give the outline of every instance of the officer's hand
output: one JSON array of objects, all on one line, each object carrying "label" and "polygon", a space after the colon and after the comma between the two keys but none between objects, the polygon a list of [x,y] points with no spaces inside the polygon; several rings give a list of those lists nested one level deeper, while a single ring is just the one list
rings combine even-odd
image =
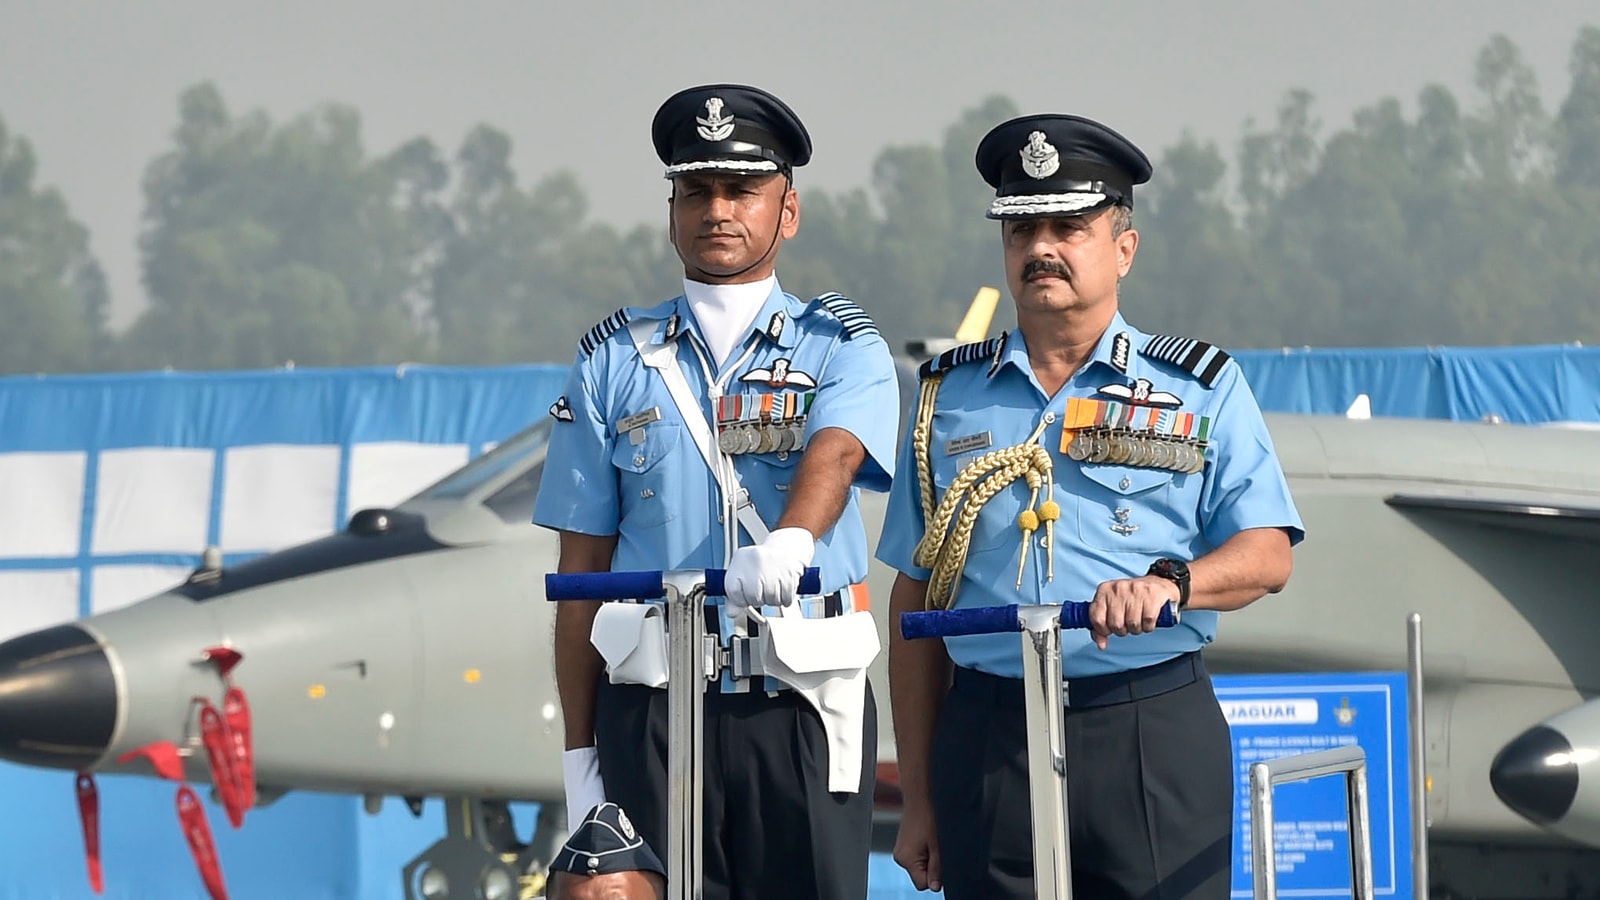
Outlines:
[{"label": "officer's hand", "polygon": [[1099,585],[1089,610],[1090,632],[1095,644],[1102,650],[1107,647],[1109,635],[1124,636],[1142,634],[1155,630],[1158,616],[1169,601],[1176,605],[1178,588],[1169,580],[1153,576],[1143,576],[1135,578],[1108,581]]},{"label": "officer's hand", "polygon": [[798,527],[776,529],[760,544],[735,550],[725,576],[726,602],[724,608],[728,618],[737,618],[747,609],[770,605],[790,606],[797,597],[799,580],[814,556],[816,540],[808,530]]},{"label": "officer's hand", "polygon": [[893,860],[906,871],[917,890],[942,890],[942,868],[935,822],[931,810],[915,811],[906,807],[902,814],[893,851]]}]

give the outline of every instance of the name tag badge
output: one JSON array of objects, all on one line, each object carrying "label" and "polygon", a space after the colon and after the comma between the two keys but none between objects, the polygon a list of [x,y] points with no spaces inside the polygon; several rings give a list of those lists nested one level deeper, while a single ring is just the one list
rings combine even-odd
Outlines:
[{"label": "name tag badge", "polygon": [[992,438],[989,430],[978,433],[953,439],[945,443],[945,456],[953,456],[992,446]]},{"label": "name tag badge", "polygon": [[661,419],[662,415],[659,407],[653,407],[642,412],[625,417],[616,423],[616,430],[618,434],[635,430]]}]

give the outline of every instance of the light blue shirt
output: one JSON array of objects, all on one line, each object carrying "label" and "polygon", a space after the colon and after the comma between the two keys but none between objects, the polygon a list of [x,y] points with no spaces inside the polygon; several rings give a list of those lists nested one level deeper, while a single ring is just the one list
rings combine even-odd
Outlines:
[{"label": "light blue shirt", "polygon": [[[978,455],[1023,442],[1044,422],[1041,443],[1053,457],[1053,498],[1062,510],[1053,532],[1054,579],[1049,581],[1042,526],[1023,549],[1018,520],[1031,495],[1022,478],[991,498],[978,514],[953,608],[1091,600],[1103,581],[1144,575],[1156,557],[1195,560],[1249,527],[1283,527],[1298,544],[1304,531],[1257,404],[1237,364],[1219,350],[1194,340],[1150,338],[1116,315],[1089,360],[1053,397],[1047,396],[1032,373],[1022,332],[952,351],[940,360],[948,364],[937,394],[929,455],[937,497],[941,497],[959,471]],[[1073,461],[1060,446],[1069,397],[1120,401],[1125,391],[1100,392],[1106,385],[1131,386],[1146,379],[1153,395],[1181,413],[1210,418],[1204,469],[1186,475],[1166,468]],[[1138,636],[1111,637],[1107,651],[1098,650],[1084,630],[1063,632],[1063,668],[1066,678],[1093,676],[1151,665],[1204,646],[1216,637],[1217,612],[1189,609],[1177,626]],[[913,555],[926,527],[908,423],[876,557],[911,577],[926,581],[931,571],[913,564]],[[951,659],[959,665],[1007,677],[1021,678],[1021,642],[1016,634],[946,638]],[[1019,558],[1028,556],[1020,590],[1017,586]]]},{"label": "light blue shirt", "polygon": [[[833,528],[819,537],[812,565],[821,569],[823,595],[865,580],[869,556],[859,503],[859,489],[887,491],[892,478],[899,403],[896,374],[889,350],[870,319],[850,301],[833,294],[802,302],[775,284],[751,327],[716,374],[726,396],[715,403],[701,358],[712,359],[684,296],[649,309],[622,309],[584,336],[561,399],[550,409],[555,421],[532,521],[553,529],[618,538],[612,571],[722,568],[725,543],[719,490],[659,372],[645,366],[626,326],[632,321],[649,320],[653,343],[677,342],[676,360],[712,429],[721,416],[787,416],[808,441],[819,429],[844,428],[861,442],[868,454],[856,477],[843,513]],[[769,530],[784,511],[801,451],[773,450],[732,455],[742,484]],[[636,429],[619,426],[638,415],[654,419]],[[719,616],[726,639],[729,620]],[[741,544],[753,543],[741,528]]]}]

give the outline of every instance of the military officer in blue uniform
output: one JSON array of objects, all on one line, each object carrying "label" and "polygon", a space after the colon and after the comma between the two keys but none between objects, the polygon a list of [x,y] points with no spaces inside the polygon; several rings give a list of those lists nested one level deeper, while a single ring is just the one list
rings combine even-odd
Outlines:
[{"label": "military officer in blue uniform", "polygon": [[[903,443],[877,557],[900,572],[890,600],[893,622],[908,610],[1091,600],[1092,630],[1063,633],[1073,890],[1081,897],[1228,897],[1230,877],[1233,779],[1229,733],[1200,652],[1217,636],[1219,615],[1283,588],[1303,528],[1257,405],[1238,366],[1225,351],[1196,339],[1145,333],[1123,320],[1117,286],[1132,266],[1140,238],[1130,225],[1134,185],[1148,181],[1152,168],[1141,150],[1105,125],[1074,116],[1036,114],[997,125],[976,150],[977,168],[997,193],[987,215],[999,220],[1005,267],[1019,326],[999,338],[950,350],[922,366],[919,400]],[[1015,634],[907,642],[891,628],[890,684],[905,810],[894,854],[919,888],[942,888],[952,900],[1034,897],[1020,646]],[[1157,615],[1169,601],[1182,609],[1178,626],[1156,629]]]},{"label": "military officer in blue uniform", "polygon": [[[684,266],[684,294],[658,304],[619,309],[582,337],[564,393],[551,408],[554,424],[533,521],[560,532],[561,572],[727,568],[727,597],[707,612],[730,662],[707,697],[704,866],[706,898],[864,898],[876,753],[875,715],[863,671],[879,649],[862,591],[869,559],[857,492],[888,489],[893,470],[898,390],[891,354],[867,313],[833,292],[805,300],[783,291],[774,274],[779,249],[799,228],[800,206],[791,178],[811,155],[811,141],[799,118],[780,99],[752,86],[717,84],[686,89],[664,102],[652,123],[653,143],[671,181],[670,236]],[[568,751],[564,760],[569,811],[611,799],[626,808],[649,844],[666,847],[666,673],[647,664],[661,633],[622,604],[563,603],[557,611],[555,655]],[[859,659],[825,703],[794,688],[759,660],[762,635],[828,619]],[[821,569],[822,595],[796,597],[798,578],[807,565]]]}]

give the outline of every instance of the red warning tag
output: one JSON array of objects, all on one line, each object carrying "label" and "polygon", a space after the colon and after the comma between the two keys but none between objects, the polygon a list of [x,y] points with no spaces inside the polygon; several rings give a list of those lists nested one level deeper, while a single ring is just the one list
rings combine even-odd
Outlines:
[{"label": "red warning tag", "polygon": [[189,845],[200,875],[212,900],[228,900],[219,860],[203,806],[194,791],[187,785],[182,785],[177,792],[177,808],[181,828]]},{"label": "red warning tag", "polygon": [[242,688],[233,685],[225,695],[223,712],[226,725],[232,740],[233,766],[241,812],[254,808],[256,797],[251,729],[251,715],[246,696]]},{"label": "red warning tag", "polygon": [[236,829],[242,825],[244,810],[240,800],[240,788],[234,766],[235,746],[222,714],[204,698],[195,698],[200,707],[199,717],[202,742],[206,750],[213,782],[230,823]]},{"label": "red warning tag", "polygon": [[92,890],[97,894],[102,894],[104,889],[99,840],[98,797],[97,787],[93,775],[89,773],[78,773],[76,781],[77,799],[85,846],[88,876]]},{"label": "red warning tag", "polygon": [[168,780],[183,781],[185,776],[182,760],[175,744],[169,741],[158,741],[122,754],[118,759],[119,763],[126,764],[137,758],[144,758],[150,763],[157,775]]}]

